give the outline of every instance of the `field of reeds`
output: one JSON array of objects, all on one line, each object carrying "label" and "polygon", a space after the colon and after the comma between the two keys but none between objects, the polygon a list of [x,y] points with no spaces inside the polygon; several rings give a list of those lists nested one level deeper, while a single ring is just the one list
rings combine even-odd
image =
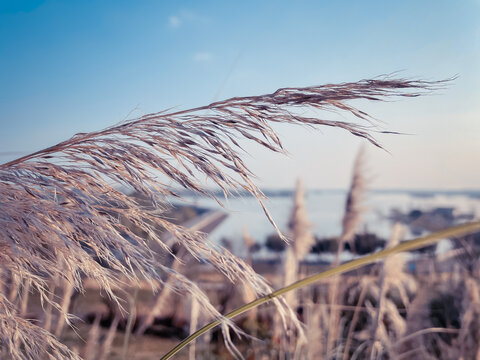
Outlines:
[{"label": "field of reeds", "polygon": [[[79,134],[54,146],[0,165],[0,243],[1,247],[0,340],[1,359],[156,359],[160,358],[199,359],[480,359],[479,223],[461,221],[417,239],[405,239],[406,221],[392,223],[391,237],[380,247],[364,244],[370,238],[359,236],[368,186],[364,152],[360,151],[353,167],[351,184],[345,205],[341,232],[326,245],[315,238],[305,205],[305,190],[298,180],[286,232],[281,232],[264,203],[265,198],[244,160],[242,144],[249,140],[270,151],[286,152],[271,125],[277,123],[314,127],[338,127],[382,149],[374,133],[387,133],[368,114],[350,104],[354,100],[380,101],[393,96],[414,97],[444,86],[446,82],[414,81],[387,77],[350,83],[302,88],[285,88],[268,95],[234,98],[189,110],[156,113],[125,121],[97,132]],[[180,187],[223,203],[216,190],[220,189],[226,197],[248,192],[257,198],[284,249],[273,262],[261,261],[254,255],[258,245],[246,227],[244,231],[246,258],[240,258],[223,246],[210,242],[207,235],[222,219],[221,214],[206,218],[204,209],[172,205],[170,199],[182,200]],[[306,261],[307,255],[318,246],[333,255],[331,263]],[[319,117],[322,111],[344,112],[357,121],[327,121]],[[453,248],[445,253],[434,252],[436,242],[449,238]],[[354,260],[342,262],[342,254],[348,249]]]}]

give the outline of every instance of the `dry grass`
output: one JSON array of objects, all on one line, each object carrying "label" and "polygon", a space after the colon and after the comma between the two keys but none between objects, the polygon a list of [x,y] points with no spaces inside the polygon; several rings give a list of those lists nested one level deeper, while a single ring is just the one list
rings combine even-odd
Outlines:
[{"label": "dry grass", "polygon": [[[26,284],[37,292],[48,308],[66,318],[65,306],[48,290],[67,280],[76,291],[82,291],[82,278],[93,278],[107,294],[115,300],[114,287],[122,288],[125,281],[150,280],[154,290],[163,283],[166,273],[172,280],[168,285],[176,291],[190,293],[199,303],[206,318],[223,318],[196,284],[166,265],[157,262],[147,242],[156,242],[166,253],[171,253],[171,244],[164,243],[155,229],[160,226],[168,231],[193,257],[210,262],[231,281],[251,284],[257,296],[270,293],[271,287],[245,263],[227,251],[208,242],[203,234],[188,231],[164,218],[161,213],[167,196],[179,197],[171,183],[210,197],[215,197],[199,180],[205,178],[222,189],[226,195],[239,190],[246,190],[256,196],[274,227],[278,229],[262,202],[264,195],[252,180],[253,175],[243,161],[239,139],[247,139],[275,152],[284,152],[280,140],[271,127],[271,123],[286,123],[313,126],[339,127],[380,147],[371,134],[377,129],[368,115],[347,103],[356,99],[379,100],[395,95],[411,97],[439,86],[443,83],[383,78],[342,84],[300,88],[285,88],[268,95],[234,98],[194,109],[174,112],[161,112],[126,121],[100,131],[77,134],[70,139],[48,148],[0,165],[0,259],[3,285],[22,286]],[[10,301],[1,293],[0,310],[1,321],[0,342],[13,358],[38,358],[46,355],[56,358],[77,358],[46,331],[20,317],[16,309],[24,297],[21,291],[13,291]],[[348,112],[359,119],[368,121],[366,125],[324,120],[304,115],[307,108]],[[276,300],[278,308],[284,318],[289,317],[299,329],[300,325],[287,303]],[[122,188],[139,193],[151,199],[154,206],[146,206],[125,194]],[[236,326],[225,318],[222,322],[225,338],[229,338],[228,328]],[[144,237],[125,225],[122,218],[143,231]]]}]

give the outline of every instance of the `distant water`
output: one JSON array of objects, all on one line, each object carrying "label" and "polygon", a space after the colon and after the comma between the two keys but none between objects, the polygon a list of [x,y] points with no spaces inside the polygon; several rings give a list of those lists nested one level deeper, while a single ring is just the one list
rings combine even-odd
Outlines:
[{"label": "distant water", "polygon": [[[363,218],[363,222],[359,230],[366,229],[384,238],[389,238],[392,222],[387,218],[393,208],[404,212],[414,209],[427,210],[437,207],[454,207],[457,213],[473,213],[476,217],[480,217],[480,197],[478,193],[464,192],[423,192],[401,191],[372,191],[367,196],[365,202],[366,211]],[[264,243],[266,237],[275,231],[268,221],[256,199],[252,197],[243,197],[241,198],[231,198],[224,202],[226,207],[225,211],[229,214],[228,218],[210,234],[210,239],[218,243],[223,237],[231,240],[234,246],[234,250],[242,252],[242,228],[246,227],[251,236],[259,243]],[[306,193],[306,205],[309,219],[313,226],[313,233],[319,237],[338,236],[341,230],[341,224],[347,192],[339,190],[313,190]],[[266,205],[280,229],[285,231],[293,204],[293,191],[282,191],[275,193],[270,193]],[[198,206],[213,209],[222,209],[215,201],[210,199],[185,196],[187,201]]]}]

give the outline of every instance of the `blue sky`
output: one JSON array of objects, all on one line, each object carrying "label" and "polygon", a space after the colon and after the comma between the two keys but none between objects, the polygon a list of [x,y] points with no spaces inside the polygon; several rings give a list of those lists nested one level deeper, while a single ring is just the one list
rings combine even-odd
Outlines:
[{"label": "blue sky", "polygon": [[[373,115],[385,122],[385,128],[412,134],[407,136],[381,136],[380,140],[390,153],[368,148],[369,166],[375,188],[480,188],[480,90],[480,5],[479,1],[289,1],[204,1],[21,1],[0,0],[0,144],[1,162],[13,157],[5,152],[30,152],[65,139],[76,133],[103,128],[130,116],[139,115],[172,107],[187,108],[208,103],[217,98],[267,93],[284,86],[303,86],[333,82],[352,81],[398,71],[401,76],[429,79],[442,79],[458,74],[459,78],[448,88],[435,95],[380,104],[361,104]],[[248,163],[259,176],[261,185],[271,187],[290,187],[297,176],[303,177],[309,188],[339,188],[348,185],[351,163],[361,142],[340,131],[329,128],[316,133],[306,129],[278,127],[291,156],[286,158],[249,147]]]}]

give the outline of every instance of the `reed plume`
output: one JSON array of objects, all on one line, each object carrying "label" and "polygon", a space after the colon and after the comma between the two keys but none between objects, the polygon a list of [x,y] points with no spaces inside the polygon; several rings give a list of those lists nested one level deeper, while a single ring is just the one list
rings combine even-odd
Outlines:
[{"label": "reed plume", "polygon": [[[365,150],[362,146],[357,154],[354,163],[351,182],[345,204],[344,215],[342,221],[342,232],[337,241],[337,252],[332,264],[333,267],[340,265],[340,258],[346,243],[350,243],[350,248],[353,252],[355,248],[354,240],[355,232],[359,225],[363,211],[363,203],[365,195],[366,185],[366,178],[364,172],[364,164]],[[340,333],[340,313],[336,305],[340,304],[340,277],[335,277],[330,279],[329,296],[329,304],[331,305],[329,315],[329,331],[327,337],[327,343],[326,347],[328,353],[335,347],[335,342],[339,339]]]},{"label": "reed plume", "polygon": [[352,252],[355,252],[355,247],[354,236],[359,224],[360,224],[362,215],[365,210],[363,205],[365,198],[367,182],[365,174],[365,148],[362,146],[358,152],[355,159],[351,183],[345,205],[344,216],[342,220],[342,233],[339,239],[337,254],[337,258],[343,250],[345,243],[348,243]]},{"label": "reed plume", "polygon": [[[305,203],[305,192],[303,182],[298,178],[296,185],[296,189],[294,197],[294,204],[288,225],[288,233],[292,242],[291,245],[287,247],[286,253],[286,257],[284,261],[284,286],[288,285],[294,282],[298,279],[299,267],[299,262],[304,259],[309,252],[315,240],[311,232],[312,225],[308,219]],[[290,293],[285,296],[287,301],[292,307],[296,306],[296,293]]]},{"label": "reed plume", "polygon": [[[370,328],[373,343],[370,354],[370,359],[378,358],[377,354],[385,349],[391,347],[391,343],[393,339],[398,339],[404,335],[406,328],[406,323],[399,313],[397,306],[386,296],[393,287],[399,292],[401,300],[406,309],[409,304],[408,288],[416,285],[412,276],[404,272],[406,264],[405,253],[399,253],[386,258],[381,267],[379,279],[377,302],[375,308],[370,306],[369,309],[373,320]],[[403,238],[404,229],[402,225],[397,223],[393,226],[392,231],[387,247],[392,247],[397,245]],[[393,352],[390,348],[389,354]]]},{"label": "reed plume", "polygon": [[[288,224],[288,237],[291,242],[287,247],[282,266],[283,274],[283,287],[291,284],[298,280],[300,262],[309,252],[314,242],[314,238],[310,230],[312,226],[308,219],[305,203],[305,192],[302,180],[298,179],[296,183],[296,187],[293,199],[293,206]],[[274,316],[274,327],[273,338],[289,345],[282,347],[289,348],[292,352],[298,344],[294,336],[283,336],[288,334],[283,333],[280,325],[279,316]],[[296,310],[299,302],[299,296],[298,292],[290,292],[284,296],[286,302],[292,309]],[[300,339],[306,341],[301,332]]]},{"label": "reed plume", "polygon": [[[227,251],[209,243],[204,234],[189,231],[161,216],[167,196],[181,198],[174,186],[179,186],[210,197],[217,198],[199,180],[207,178],[227,195],[244,189],[256,197],[273,226],[279,231],[263,203],[264,195],[253,181],[253,175],[242,159],[241,139],[255,142],[272,151],[285,152],[281,142],[271,127],[271,123],[286,123],[310,126],[327,126],[341,128],[380,147],[371,133],[378,131],[369,115],[349,104],[349,100],[362,99],[378,101],[394,95],[409,97],[417,96],[426,90],[437,88],[441,83],[386,78],[349,83],[299,88],[284,88],[267,95],[234,98],[189,110],[161,112],[127,120],[103,130],[78,134],[58,144],[0,165],[0,263],[4,274],[8,274],[14,282],[26,282],[39,293],[42,300],[60,312],[63,306],[47,295],[51,279],[71,282],[76,290],[82,291],[82,277],[94,278],[108,295],[117,300],[113,287],[122,288],[125,281],[150,280],[153,288],[162,283],[162,274],[168,274],[176,280],[170,285],[177,291],[186,291],[193,295],[209,318],[222,318],[194,282],[163,264],[159,264],[148,244],[154,242],[167,252],[172,253],[170,246],[163,242],[156,229],[160,226],[172,234],[193,257],[210,262],[230,280],[250,283],[258,296],[270,293],[271,287],[247,265]],[[59,358],[76,357],[43,330],[18,317],[10,302],[2,294],[0,305],[2,324],[0,331],[0,345],[7,348],[12,358],[37,358],[46,354]],[[368,122],[364,125],[347,122],[325,120],[307,115],[306,109],[343,111]],[[126,191],[134,191],[151,199],[153,206],[147,206],[127,195]],[[296,317],[284,302],[275,300],[283,316]],[[120,219],[126,219],[144,232],[146,239],[124,225]],[[234,324],[225,319],[221,321],[225,332]],[[37,339],[38,346],[24,342],[28,338]]]}]

